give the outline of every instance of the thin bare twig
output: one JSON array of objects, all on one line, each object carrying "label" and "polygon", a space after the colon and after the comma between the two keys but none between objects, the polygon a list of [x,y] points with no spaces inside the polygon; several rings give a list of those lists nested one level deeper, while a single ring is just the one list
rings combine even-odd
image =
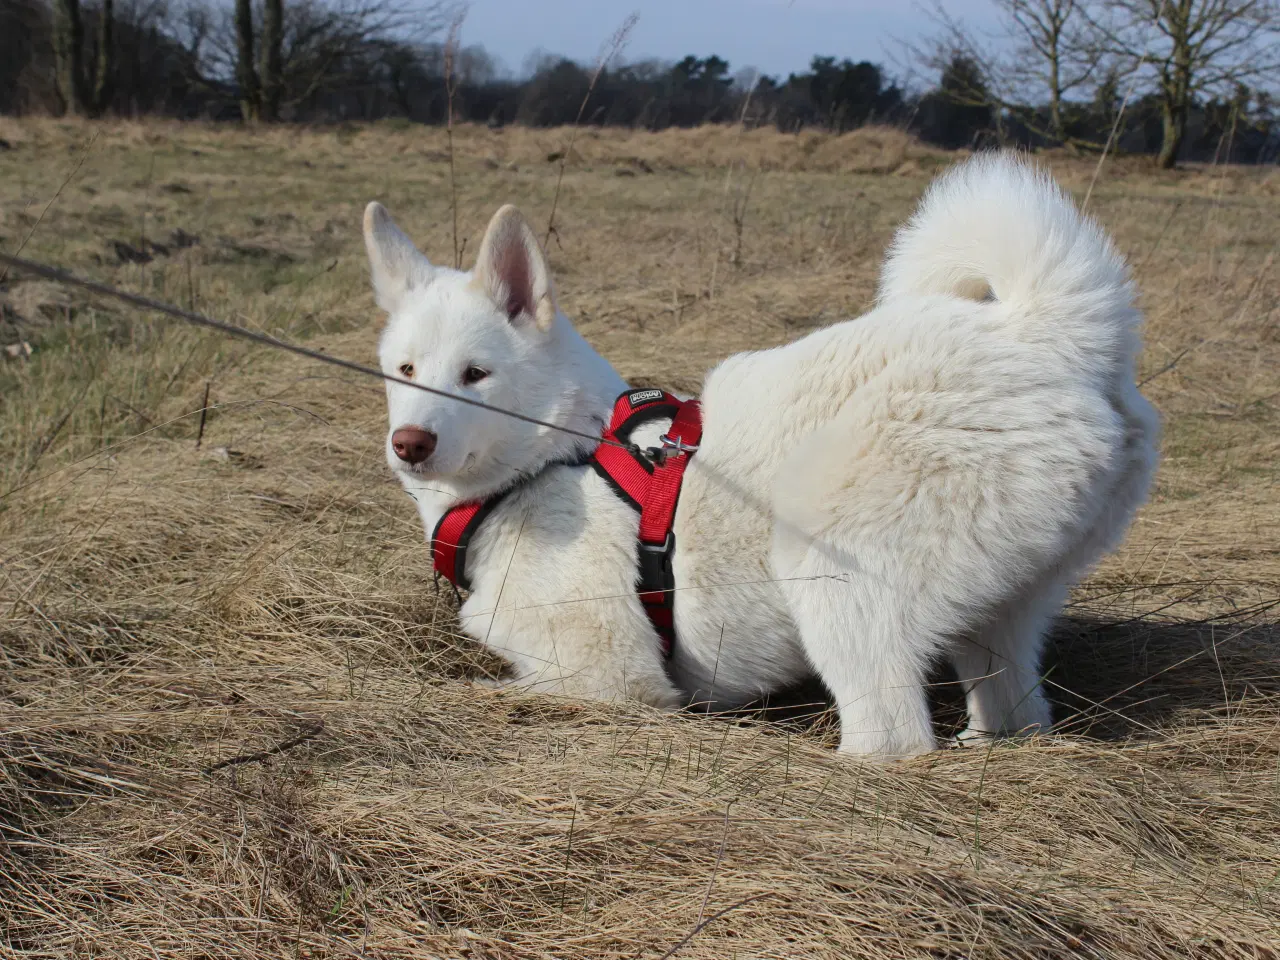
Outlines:
[{"label": "thin bare twig", "polygon": [[658,959],[660,960],[668,960],[687,944],[708,925],[732,911],[748,904],[775,895],[771,892],[765,892],[738,901],[712,915],[699,923],[683,938],[675,944]]},{"label": "thin bare twig", "polygon": [[1218,342],[1243,318],[1245,312],[1255,293],[1269,272],[1274,259],[1274,250],[1267,257],[1241,301],[1241,305],[1234,318],[1227,326],[1226,330],[1214,336],[1200,339],[1179,351],[1174,357],[1160,368],[1139,381],[1138,387],[1142,388],[1155,379],[1175,369],[1186,356],[1207,345]]},{"label": "thin bare twig", "polygon": [[729,825],[729,810],[726,806],[723,831],[716,858],[704,897],[699,912],[698,921],[699,925],[703,920],[705,912],[725,850]]},{"label": "thin bare twig", "polygon": [[53,444],[72,415],[80,405],[96,376],[95,370],[86,381],[76,398],[37,445],[19,477],[17,482],[21,483]]},{"label": "thin bare twig", "polygon": [[[734,224],[736,238],[734,254],[730,261],[736,266],[740,264],[742,239],[747,205],[754,180],[754,172],[744,191],[740,191],[731,201],[731,216]],[[708,289],[708,300],[714,300],[720,250],[720,225],[718,222],[715,247],[713,251],[713,262]],[[738,122],[740,136],[747,131],[746,120],[750,102],[759,82],[758,74],[754,79],[744,99]],[[726,172],[724,195],[728,202],[732,180],[736,164],[731,162]]]},{"label": "thin bare twig", "polygon": [[459,47],[461,29],[469,8],[464,4],[457,11],[450,25],[444,50],[444,67],[447,96],[447,143],[449,163],[454,264],[455,269],[461,269],[461,250],[458,237],[458,207],[454,143],[453,136],[453,113],[455,92],[456,88],[454,66]]},{"label": "thin bare twig", "polygon": [[195,447],[198,451],[200,449],[206,424],[209,398],[211,386],[211,381],[206,381],[205,389],[200,411],[200,417]]},{"label": "thin bare twig", "polygon": [[577,804],[575,801],[572,811],[565,856],[565,878],[562,884],[559,907],[560,913],[564,913],[569,881],[568,871],[571,860],[574,830],[576,823]]},{"label": "thin bare twig", "polygon": [[[1127,106],[1135,92],[1140,79],[1139,71],[1134,71],[1097,163],[1095,167],[1081,207],[1082,212],[1087,210],[1096,183],[1114,142]],[[1158,24],[1163,15],[1167,0],[1162,0],[1153,21]],[[1147,45],[1141,60],[1145,61],[1149,55],[1151,38],[1148,36]]]},{"label": "thin bare twig", "polygon": [[624,46],[630,33],[638,21],[639,13],[632,13],[622,23],[602,49],[589,83],[588,88],[580,105],[572,127],[569,142],[561,155],[555,189],[543,247],[549,246],[550,240],[555,232],[555,218],[565,169],[574,146],[586,106],[603,71]]},{"label": "thin bare twig", "polygon": [[324,730],[324,720],[318,720],[311,723],[302,731],[294,736],[279,742],[264,750],[251,753],[237,755],[214,763],[203,770],[206,775],[228,767],[258,762],[264,762],[272,757],[284,753],[313,739]]},{"label": "thin bare twig", "polygon": [[[53,196],[45,206],[26,234],[13,255],[19,256],[53,205],[59,198],[65,188],[82,168],[93,146],[101,133],[100,129],[95,131],[74,167],[64,180],[59,185]],[[12,264],[6,264],[4,269],[0,276],[0,284],[8,279]]]}]

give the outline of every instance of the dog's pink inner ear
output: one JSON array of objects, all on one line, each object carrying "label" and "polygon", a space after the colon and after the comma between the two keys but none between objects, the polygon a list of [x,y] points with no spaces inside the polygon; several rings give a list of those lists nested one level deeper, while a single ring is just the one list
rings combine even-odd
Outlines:
[{"label": "dog's pink inner ear", "polygon": [[533,276],[526,250],[516,237],[516,242],[505,243],[499,252],[494,265],[495,273],[506,293],[505,308],[508,318],[513,321],[521,315],[533,311]]},{"label": "dog's pink inner ear", "polygon": [[500,209],[493,217],[482,241],[475,269],[475,280],[499,309],[503,310],[510,321],[524,323],[527,317],[539,330],[548,330],[555,321],[556,311],[546,262],[536,238],[516,208],[508,205]]}]

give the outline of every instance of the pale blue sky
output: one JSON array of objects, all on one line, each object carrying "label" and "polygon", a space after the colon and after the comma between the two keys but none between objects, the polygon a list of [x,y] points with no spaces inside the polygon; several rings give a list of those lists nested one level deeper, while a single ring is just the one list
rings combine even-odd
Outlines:
[{"label": "pale blue sky", "polygon": [[[913,0],[619,0],[473,0],[463,29],[462,44],[481,44],[510,70],[519,73],[528,55],[536,50],[593,62],[604,42],[633,10],[640,18],[622,57],[629,60],[651,57],[675,60],[687,53],[702,55],[716,53],[729,61],[734,72],[749,65],[776,76],[803,69],[815,53],[876,61],[889,65],[899,51],[894,38],[912,38],[928,27],[928,19]],[[945,0],[948,11],[976,27],[991,29],[995,23],[988,0]]]}]

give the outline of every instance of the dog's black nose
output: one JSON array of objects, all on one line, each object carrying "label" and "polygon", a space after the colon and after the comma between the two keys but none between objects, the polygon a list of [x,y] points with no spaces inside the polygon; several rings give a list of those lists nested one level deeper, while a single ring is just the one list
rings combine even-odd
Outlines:
[{"label": "dog's black nose", "polygon": [[437,435],[431,432],[417,427],[405,427],[395,430],[391,437],[393,449],[397,457],[408,464],[415,465],[423,462],[429,458],[437,445]]}]

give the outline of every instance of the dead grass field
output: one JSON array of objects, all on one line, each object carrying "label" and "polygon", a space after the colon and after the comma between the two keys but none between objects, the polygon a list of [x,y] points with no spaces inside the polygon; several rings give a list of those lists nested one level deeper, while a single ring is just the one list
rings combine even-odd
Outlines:
[{"label": "dead grass field", "polygon": [[[1135,159],[1109,161],[1090,203],[1132,260],[1148,318],[1142,378],[1167,419],[1159,486],[1123,549],[1079,588],[1055,635],[1049,678],[1062,733],[1024,744],[951,752],[883,768],[834,757],[830,723],[738,722],[482,690],[467,682],[496,665],[453,633],[453,598],[434,592],[419,522],[382,462],[383,404],[380,384],[137,314],[15,275],[0,287],[0,345],[31,344],[0,355],[0,957],[916,958],[1280,958],[1280,267],[1280,171],[1208,167],[1159,176]],[[361,361],[373,358],[376,323],[358,228],[363,203],[380,198],[436,261],[453,259],[443,133],[395,126],[249,133],[195,126],[0,120],[0,248],[25,254]],[[885,242],[934,172],[954,160],[889,131],[797,138],[719,129],[658,135],[582,132],[565,179],[551,252],[564,308],[593,342],[633,381],[696,389],[707,366],[733,351],[781,343],[868,306]],[[545,224],[566,131],[464,129],[458,134],[460,223],[468,264],[490,212],[509,199]],[[1052,156],[1054,171],[1083,197],[1093,162]],[[939,726],[955,720],[956,696],[939,684]]]}]

